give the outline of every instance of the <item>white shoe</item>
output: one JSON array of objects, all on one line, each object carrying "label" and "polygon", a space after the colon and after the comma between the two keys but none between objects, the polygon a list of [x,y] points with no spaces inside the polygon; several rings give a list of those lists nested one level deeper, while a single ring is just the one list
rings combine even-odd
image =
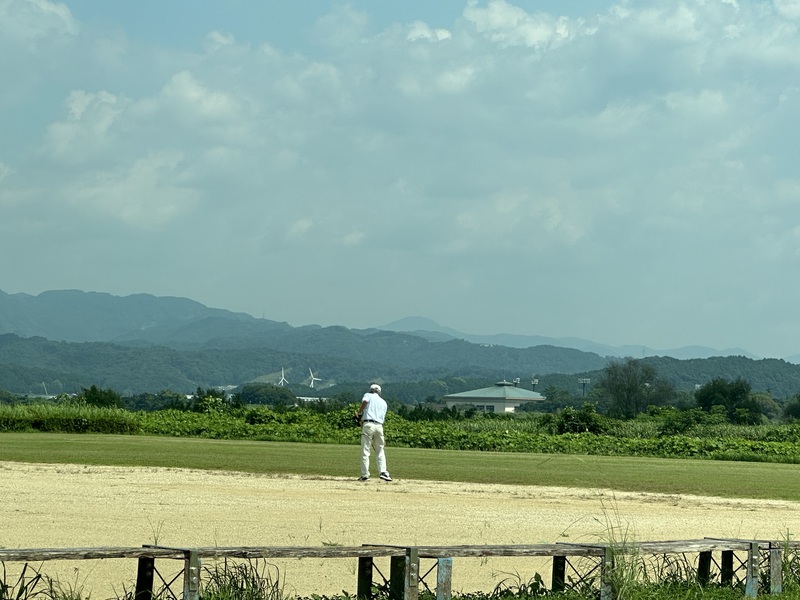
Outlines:
[{"label": "white shoe", "polygon": [[380,473],[380,478],[381,480],[389,482],[393,480],[392,479],[388,472],[384,472]]}]

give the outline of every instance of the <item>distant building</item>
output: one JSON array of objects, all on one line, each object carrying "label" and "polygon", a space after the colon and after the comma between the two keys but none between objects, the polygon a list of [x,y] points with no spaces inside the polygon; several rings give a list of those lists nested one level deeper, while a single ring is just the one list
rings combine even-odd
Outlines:
[{"label": "distant building", "polygon": [[537,392],[518,387],[513,382],[501,381],[491,387],[451,394],[444,396],[443,400],[448,408],[457,407],[462,409],[475,408],[478,412],[495,413],[510,413],[523,404],[542,401],[546,398]]}]

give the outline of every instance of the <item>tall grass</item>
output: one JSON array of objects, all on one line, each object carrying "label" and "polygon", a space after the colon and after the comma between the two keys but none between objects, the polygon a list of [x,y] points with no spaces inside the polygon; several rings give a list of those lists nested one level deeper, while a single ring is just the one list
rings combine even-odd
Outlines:
[{"label": "tall grass", "polygon": [[278,567],[259,560],[249,560],[239,563],[225,561],[216,564],[212,567],[204,567],[204,576],[200,596],[202,600],[285,600],[290,597],[285,593]]},{"label": "tall grass", "polygon": [[[40,569],[25,563],[16,578],[10,578],[5,563],[0,562],[0,600],[89,600],[91,594],[78,583],[66,583],[42,573]],[[133,594],[127,593],[116,600],[133,600]]]},{"label": "tall grass", "polygon": [[41,587],[43,583],[43,575],[34,568],[25,563],[21,572],[16,579],[10,581],[6,568],[5,563],[0,563],[2,566],[2,579],[0,579],[0,600],[26,600],[41,595]]}]

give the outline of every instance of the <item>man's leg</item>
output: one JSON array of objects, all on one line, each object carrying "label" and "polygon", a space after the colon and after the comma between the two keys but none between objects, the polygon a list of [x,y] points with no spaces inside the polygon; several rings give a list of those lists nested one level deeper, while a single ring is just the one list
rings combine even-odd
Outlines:
[{"label": "man's leg", "polygon": [[372,444],[372,439],[368,424],[366,424],[362,427],[361,442],[361,478],[369,477],[369,470],[370,452]]},{"label": "man's leg", "polygon": [[373,444],[375,448],[377,465],[379,474],[387,472],[387,469],[385,453],[385,439],[382,426],[377,426],[373,439]]}]

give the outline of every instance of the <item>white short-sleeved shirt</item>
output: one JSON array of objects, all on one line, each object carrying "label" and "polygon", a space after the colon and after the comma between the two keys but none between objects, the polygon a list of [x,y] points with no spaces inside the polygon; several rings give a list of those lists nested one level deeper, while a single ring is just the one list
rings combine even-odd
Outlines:
[{"label": "white short-sleeved shirt", "polygon": [[374,421],[380,424],[383,424],[387,412],[388,406],[386,402],[381,396],[376,393],[369,392],[363,395],[362,402],[367,402],[367,404],[362,414],[362,420],[367,421]]}]

